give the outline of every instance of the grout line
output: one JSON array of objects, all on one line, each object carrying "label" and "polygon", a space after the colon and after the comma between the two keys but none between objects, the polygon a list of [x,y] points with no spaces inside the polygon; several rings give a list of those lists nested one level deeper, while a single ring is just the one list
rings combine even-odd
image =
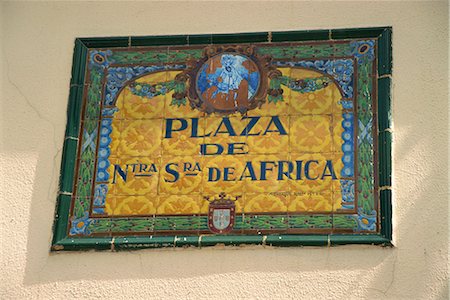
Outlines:
[{"label": "grout line", "polygon": [[70,84],[70,87],[82,87],[85,85],[83,84]]},{"label": "grout line", "polygon": [[381,186],[380,188],[379,186],[379,191],[388,190],[392,190],[392,186]]},{"label": "grout line", "polygon": [[383,74],[385,75],[378,76],[378,79],[388,78],[392,79],[392,74]]},{"label": "grout line", "polygon": [[74,194],[71,192],[67,192],[61,191],[57,194],[62,195],[71,196]]}]

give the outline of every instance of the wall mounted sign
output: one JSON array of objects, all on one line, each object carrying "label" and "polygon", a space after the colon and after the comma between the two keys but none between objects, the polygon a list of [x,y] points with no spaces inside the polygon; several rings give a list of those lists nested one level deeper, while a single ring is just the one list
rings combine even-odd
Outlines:
[{"label": "wall mounted sign", "polygon": [[76,43],[55,235],[52,249],[113,248],[254,243],[275,245],[361,243],[390,243],[390,221],[390,28],[370,29],[215,35],[77,39]]}]

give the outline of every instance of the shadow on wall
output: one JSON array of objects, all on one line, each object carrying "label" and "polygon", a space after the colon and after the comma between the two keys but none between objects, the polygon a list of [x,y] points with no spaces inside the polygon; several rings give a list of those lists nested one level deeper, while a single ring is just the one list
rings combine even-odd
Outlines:
[{"label": "shadow on wall", "polygon": [[[343,271],[347,279],[340,285],[349,292],[356,287],[371,288],[366,296],[376,293],[385,294],[391,290],[395,291],[401,284],[401,289],[417,290],[418,281],[408,281],[403,279],[410,273],[423,272],[421,285],[433,284],[428,272],[433,272],[428,267],[437,263],[447,251],[441,246],[446,244],[446,235],[447,221],[444,212],[429,207],[432,204],[426,195],[439,193],[444,196],[446,188],[433,181],[423,182],[417,172],[433,177],[433,165],[415,165],[416,169],[403,169],[404,161],[410,161],[420,153],[433,153],[429,142],[432,137],[425,137],[418,143],[409,137],[413,128],[396,124],[401,138],[396,140],[394,151],[395,163],[397,167],[394,171],[395,185],[403,184],[412,187],[407,195],[395,195],[394,208],[394,242],[398,248],[384,248],[375,246],[357,245],[328,248],[323,247],[279,248],[258,246],[189,248],[154,249],[122,252],[69,252],[49,253],[55,201],[43,201],[41,194],[33,193],[28,234],[27,257],[24,284],[29,285],[53,282],[84,280],[100,280],[170,278],[192,278],[231,273],[266,273],[283,273],[302,274],[306,280],[309,274],[323,274],[331,279]],[[51,184],[49,195],[55,199],[58,176],[57,171],[53,171],[53,177],[49,179],[48,152],[40,153],[40,158],[45,156],[44,160],[38,159],[33,191],[50,189],[46,185]],[[55,164],[59,162],[60,153],[56,152]],[[406,183],[411,180],[416,181],[411,184]]]},{"label": "shadow on wall", "polygon": [[[344,273],[346,282],[340,282],[343,295],[354,292],[355,287],[365,289],[367,296],[377,294],[382,295],[399,288],[417,290],[417,281],[406,282],[402,277],[407,277],[409,272],[428,272],[428,266],[436,263],[436,247],[443,245],[445,238],[446,218],[442,216],[442,224],[436,224],[437,212],[425,213],[430,204],[426,195],[435,191],[436,186],[430,182],[423,185],[410,195],[402,195],[398,204],[394,202],[395,242],[398,248],[384,248],[376,246],[362,245],[343,246],[330,248],[322,247],[282,248],[255,246],[232,247],[180,248],[154,249],[120,252],[101,251],[49,253],[54,206],[55,202],[43,201],[40,195],[33,194],[28,235],[27,256],[24,285],[32,285],[45,283],[82,280],[161,279],[197,278],[223,274],[237,274],[241,279],[259,273],[269,274],[288,273],[302,282],[320,274],[319,278],[327,278],[328,282],[341,280]],[[403,160],[416,157],[417,153],[431,151],[426,140],[416,145],[408,138],[410,128],[403,128],[398,124],[405,140],[397,141],[395,149],[396,166],[401,165]],[[58,174],[53,174],[53,179],[45,181],[39,179],[48,176],[48,164],[38,160],[34,190],[45,190],[44,185],[51,181],[52,186],[49,193],[55,198]],[[398,178],[396,185],[410,179],[411,175],[408,170],[396,169],[395,174]],[[422,285],[431,284],[430,277],[424,273]],[[432,165],[420,171],[425,174],[433,174]],[[399,209],[400,203],[409,207]],[[49,156],[47,152],[40,156]]]}]

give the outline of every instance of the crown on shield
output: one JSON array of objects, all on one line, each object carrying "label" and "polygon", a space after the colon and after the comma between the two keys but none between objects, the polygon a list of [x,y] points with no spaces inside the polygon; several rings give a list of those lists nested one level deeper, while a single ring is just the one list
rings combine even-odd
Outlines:
[{"label": "crown on shield", "polygon": [[204,196],[204,199],[209,202],[218,205],[233,205],[235,204],[233,203],[243,196],[232,196],[228,195],[224,192],[222,192],[218,194],[213,196]]}]

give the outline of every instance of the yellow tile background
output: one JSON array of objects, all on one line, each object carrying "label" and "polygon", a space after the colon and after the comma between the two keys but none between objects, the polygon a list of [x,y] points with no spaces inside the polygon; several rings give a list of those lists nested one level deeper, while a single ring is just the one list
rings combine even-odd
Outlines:
[{"label": "yellow tile background", "polygon": [[[110,183],[113,177],[113,165],[140,162],[144,163],[157,162],[159,172],[151,177],[135,178],[131,171],[125,184],[119,177],[116,184],[109,184],[109,190],[106,202],[106,211],[108,215],[207,214],[209,201],[203,199],[224,192],[232,196],[243,196],[235,202],[237,213],[254,213],[271,212],[276,213],[317,212],[329,212],[340,208],[341,197],[339,180],[332,180],[328,177],[323,180],[289,180],[277,181],[278,166],[273,166],[274,170],[267,172],[267,181],[260,181],[260,161],[278,161],[315,160],[321,161],[321,166],[312,166],[312,176],[321,171],[326,159],[332,159],[335,173],[340,178],[342,151],[340,147],[342,143],[342,108],[338,103],[341,98],[339,89],[334,83],[324,89],[311,93],[300,94],[282,86],[284,101],[276,103],[265,103],[261,107],[248,112],[248,116],[262,116],[251,133],[265,130],[270,120],[269,116],[278,115],[289,136],[281,136],[277,133],[269,133],[265,136],[239,136],[248,121],[241,121],[242,116],[238,113],[228,115],[238,136],[232,137],[222,134],[215,137],[191,138],[191,118],[199,118],[199,134],[210,132],[214,133],[223,116],[215,114],[207,115],[191,108],[188,101],[186,106],[171,105],[173,92],[149,99],[133,95],[126,86],[119,94],[116,104],[119,110],[113,117],[110,150]],[[248,180],[229,182],[208,182],[207,167],[219,167],[223,173],[224,166],[236,167],[234,176],[239,180],[246,162],[251,160],[258,180],[254,181]],[[217,143],[222,145],[226,153],[228,143],[247,143],[248,155],[231,155],[199,156],[201,143]],[[188,128],[181,132],[174,131],[172,139],[164,139],[163,123],[166,118],[185,118],[188,122]],[[144,76],[135,81],[151,84],[175,78],[179,71],[167,71]],[[322,76],[319,72],[302,69],[280,68],[282,73],[293,78],[300,79]],[[174,183],[165,182],[165,178],[173,178],[163,168],[169,162],[179,163],[180,179]],[[183,162],[200,163],[202,170],[197,176],[186,176],[183,172]],[[271,129],[276,129],[272,123]]]}]

